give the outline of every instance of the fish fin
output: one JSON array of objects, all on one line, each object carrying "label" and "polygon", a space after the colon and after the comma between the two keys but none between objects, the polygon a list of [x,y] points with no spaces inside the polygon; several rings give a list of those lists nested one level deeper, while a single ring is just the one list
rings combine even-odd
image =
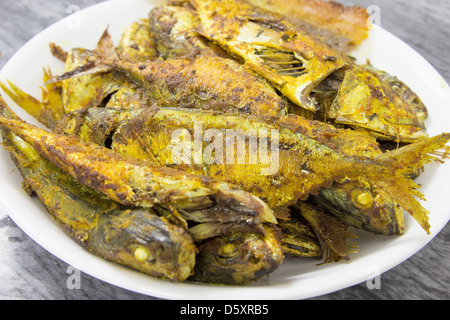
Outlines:
[{"label": "fish fin", "polygon": [[54,43],[50,43],[49,45],[50,49],[51,52],[54,57],[63,62],[66,62],[68,54],[69,53],[65,51],[59,46]]},{"label": "fish fin", "polygon": [[[326,211],[317,205],[314,205],[308,202],[303,202],[299,201],[294,207],[302,217],[303,216],[324,243],[328,249],[341,258],[358,252],[358,245],[353,239],[359,238],[348,230],[348,226],[338,219],[331,215],[325,212]],[[325,262],[327,262],[327,258],[325,258]]]},{"label": "fish fin", "polygon": [[110,72],[112,70],[112,66],[108,66],[101,64],[99,64],[94,61],[90,61],[85,64],[71,71],[66,72],[59,76],[55,76],[48,80],[45,85],[56,83],[69,79],[94,74]]},{"label": "fish fin", "polygon": [[[53,98],[52,86],[41,88],[46,102],[42,102],[25,92],[12,82],[7,79],[7,84],[0,82],[0,88],[18,105],[41,123],[50,128],[52,128],[55,122],[63,113],[62,103],[57,106],[50,102]],[[46,79],[49,75],[45,69],[44,72],[44,79]]]},{"label": "fish fin", "polygon": [[115,63],[114,62],[119,59],[110,34],[109,33],[107,28],[102,35],[97,45],[97,49],[93,51],[93,59],[89,61],[85,64],[71,71],[66,72],[59,76],[55,76],[48,80],[45,84],[57,83],[68,79],[75,78],[83,76],[92,74],[105,73],[112,71],[114,69]]},{"label": "fish fin", "polygon": [[401,205],[403,209],[411,215],[422,227],[430,235],[429,211],[423,207],[417,199],[424,201],[426,200],[422,192],[419,191],[420,186],[411,179],[406,178],[402,177],[395,177],[393,176],[390,182],[384,182],[377,184],[385,190]]},{"label": "fish fin", "polygon": [[400,165],[407,174],[418,170],[426,164],[433,162],[441,164],[446,159],[450,158],[450,146],[445,145],[450,141],[450,133],[444,133],[439,135],[410,144],[392,151],[387,152],[375,157],[376,161],[390,165]]},{"label": "fish fin", "polygon": [[111,36],[107,28],[102,35],[100,39],[97,44],[97,48],[96,51],[97,55],[101,57],[102,59],[107,61],[112,60],[119,60],[119,56],[118,55]]},{"label": "fish fin", "polygon": [[34,117],[38,117],[42,110],[42,106],[40,101],[32,96],[26,93],[13,83],[7,79],[7,84],[0,82],[0,87],[15,103],[21,107],[31,115]]}]

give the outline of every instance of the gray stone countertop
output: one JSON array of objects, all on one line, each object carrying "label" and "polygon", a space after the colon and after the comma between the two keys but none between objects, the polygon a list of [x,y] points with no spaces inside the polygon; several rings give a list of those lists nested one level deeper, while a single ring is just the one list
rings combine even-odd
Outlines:
[{"label": "gray stone countertop", "polygon": [[[67,284],[69,265],[49,253],[28,237],[8,216],[4,210],[0,210],[0,299],[13,300],[72,300],[81,299],[154,300],[155,298],[129,291],[109,284],[85,274],[81,274],[80,290],[68,288]],[[402,264],[382,274],[380,278],[381,289],[371,289],[364,283],[319,297],[313,298],[318,300],[371,299],[427,300],[431,299],[445,300],[450,298],[450,225],[447,225],[428,245]],[[446,60],[450,50],[450,0],[342,0],[346,4],[358,4],[364,7],[375,5],[380,8],[381,26],[399,37],[425,57],[440,73],[446,81],[450,82],[450,65]],[[99,0],[0,0],[0,48],[2,55],[0,62],[0,70],[17,50],[36,34],[60,19],[68,15],[68,6],[75,5],[82,9],[102,1]]]}]

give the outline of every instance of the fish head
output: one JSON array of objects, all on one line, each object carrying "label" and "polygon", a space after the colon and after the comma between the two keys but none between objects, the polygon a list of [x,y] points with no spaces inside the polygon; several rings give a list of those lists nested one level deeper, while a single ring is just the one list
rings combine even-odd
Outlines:
[{"label": "fish head", "polygon": [[102,252],[110,259],[150,275],[162,277],[158,270],[164,270],[164,276],[169,279],[184,280],[190,276],[195,264],[196,247],[189,233],[184,229],[171,224],[165,219],[156,215],[151,209],[138,209],[122,210],[118,209],[99,217],[95,232],[92,233],[88,241],[95,242],[95,249]]},{"label": "fish head", "polygon": [[117,48],[118,53],[121,59],[136,62],[140,62],[155,59],[159,56],[152,36],[150,32],[149,19],[144,19],[137,22],[133,22],[123,33]]},{"label": "fish head", "polygon": [[423,114],[421,115],[386,82],[371,70],[363,66],[357,66],[355,65],[347,69],[343,80],[339,88],[336,96],[327,113],[330,118],[334,119],[335,123],[369,131],[380,140],[387,140],[401,142],[412,142],[429,137],[423,120]]},{"label": "fish head", "polygon": [[388,194],[384,190],[372,186],[368,183],[364,183],[352,181],[338,183],[334,183],[332,188],[322,188],[317,196],[313,196],[314,201],[321,205],[334,215],[349,225],[372,233],[384,235],[401,235],[404,231],[404,221],[403,208]]},{"label": "fish head", "polygon": [[268,225],[265,228],[265,234],[261,233],[253,233],[231,232],[223,236],[210,239],[198,246],[199,250],[193,277],[193,280],[211,283],[216,283],[238,285],[243,285],[256,280],[276,270],[284,258],[283,252],[280,241],[280,236],[277,229]]},{"label": "fish head", "polygon": [[428,118],[429,114],[426,106],[420,97],[405,83],[396,77],[391,75],[385,71],[373,68],[371,65],[366,65],[365,67],[370,70],[374,72],[386,83],[392,88],[399,97],[415,111],[419,120],[424,121]]}]

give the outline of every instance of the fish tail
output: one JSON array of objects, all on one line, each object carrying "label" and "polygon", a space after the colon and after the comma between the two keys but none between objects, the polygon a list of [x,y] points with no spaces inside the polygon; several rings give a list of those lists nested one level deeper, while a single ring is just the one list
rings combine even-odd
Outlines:
[{"label": "fish tail", "polygon": [[[7,96],[28,113],[40,122],[48,127],[52,127],[57,116],[53,115],[59,111],[52,109],[34,97],[25,92],[12,82],[7,79],[7,84],[0,81],[0,88],[5,92]],[[12,110],[8,108],[9,110],[9,114],[11,114]]]},{"label": "fish tail", "polygon": [[450,157],[450,146],[446,146],[450,139],[450,133],[444,133],[439,135],[413,143],[397,149],[380,155],[375,158],[378,162],[384,163],[391,166],[396,165],[406,175],[416,171],[425,165],[432,162],[440,164]]}]

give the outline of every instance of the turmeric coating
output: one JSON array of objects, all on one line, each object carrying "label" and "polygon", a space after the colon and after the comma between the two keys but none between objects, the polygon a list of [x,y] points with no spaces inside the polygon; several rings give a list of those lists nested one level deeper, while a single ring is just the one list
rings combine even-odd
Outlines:
[{"label": "turmeric coating", "polygon": [[33,126],[18,118],[0,97],[0,128],[5,148],[23,176],[23,186],[30,196],[34,196],[65,231],[89,252],[159,279],[245,286],[275,272],[287,257],[322,259],[323,263],[339,262],[359,252],[352,227],[383,236],[399,236],[405,233],[405,212],[411,215],[426,233],[430,233],[429,211],[419,202],[425,198],[414,179],[432,162],[442,164],[449,156],[450,132],[430,137],[425,124],[429,114],[427,108],[418,95],[399,79],[369,64],[359,65],[347,53],[369,36],[368,13],[361,7],[346,7],[332,1],[310,0],[177,0],[151,9],[147,18],[132,23],[123,33],[117,46],[106,29],[94,49],[75,48],[65,51],[55,43],[50,44],[51,53],[66,65],[62,75],[54,75],[50,69],[44,69],[41,100],[31,96],[9,81],[0,84],[4,93],[48,129]]}]

